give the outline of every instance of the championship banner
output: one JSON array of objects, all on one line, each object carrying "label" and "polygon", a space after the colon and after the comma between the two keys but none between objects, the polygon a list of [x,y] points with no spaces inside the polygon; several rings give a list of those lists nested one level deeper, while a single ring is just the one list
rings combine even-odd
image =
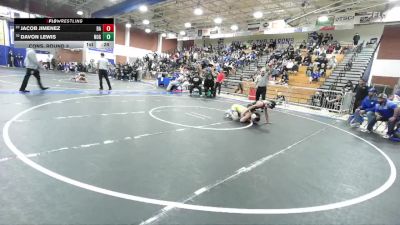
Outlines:
[{"label": "championship banner", "polygon": [[260,29],[260,25],[262,25],[258,22],[254,22],[256,23],[251,23],[247,24],[247,30],[250,31],[259,31]]},{"label": "championship banner", "polygon": [[[356,13],[355,16],[355,24],[367,24],[379,22],[390,22],[385,20],[382,18],[386,16],[385,15],[380,12],[365,12],[363,13]],[[396,13],[397,15],[397,12]]]},{"label": "championship banner", "polygon": [[355,14],[353,13],[345,13],[343,14],[339,14],[335,15],[335,19],[334,24],[335,26],[342,25],[354,25],[355,18]]}]

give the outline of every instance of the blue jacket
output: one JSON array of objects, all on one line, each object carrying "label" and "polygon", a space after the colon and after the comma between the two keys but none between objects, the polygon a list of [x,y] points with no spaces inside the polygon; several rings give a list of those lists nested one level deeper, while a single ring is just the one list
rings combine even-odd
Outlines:
[{"label": "blue jacket", "polygon": [[379,113],[383,118],[388,119],[394,115],[394,109],[398,108],[397,107],[397,103],[396,105],[394,102],[387,100],[386,104],[382,105],[378,104],[376,104],[374,112]]},{"label": "blue jacket", "polygon": [[377,103],[377,99],[373,97],[374,98],[370,98],[368,95],[367,98],[366,96],[362,102],[360,109],[364,110],[368,112],[370,111],[374,111],[375,107]]}]

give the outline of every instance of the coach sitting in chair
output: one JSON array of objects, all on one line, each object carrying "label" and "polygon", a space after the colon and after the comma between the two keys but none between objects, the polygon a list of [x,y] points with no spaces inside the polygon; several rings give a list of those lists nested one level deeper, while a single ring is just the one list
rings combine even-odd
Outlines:
[{"label": "coach sitting in chair", "polygon": [[387,99],[387,95],[383,93],[382,93],[378,95],[378,104],[376,104],[375,109],[372,111],[367,113],[368,121],[368,125],[367,130],[372,133],[372,130],[377,121],[387,121],[388,123],[388,128],[387,135],[385,135],[385,138],[388,138],[393,135],[397,121],[398,122],[400,118],[400,110],[395,103]]},{"label": "coach sitting in chair", "polygon": [[201,85],[202,83],[202,79],[198,73],[195,73],[194,76],[191,77],[189,83],[190,83],[189,88],[190,96],[191,96],[194,89],[197,89],[199,93],[200,97],[202,94],[202,89]]}]

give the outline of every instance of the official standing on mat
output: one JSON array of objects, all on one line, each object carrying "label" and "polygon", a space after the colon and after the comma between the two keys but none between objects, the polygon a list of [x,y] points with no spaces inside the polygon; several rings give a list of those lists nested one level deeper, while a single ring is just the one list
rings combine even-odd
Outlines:
[{"label": "official standing on mat", "polygon": [[265,69],[262,69],[260,75],[257,76],[255,80],[256,92],[256,101],[260,100],[260,96],[262,100],[264,100],[266,99],[266,95],[268,79],[268,75],[265,74],[267,73]]},{"label": "official standing on mat", "polygon": [[27,51],[24,64],[25,64],[26,69],[26,73],[19,91],[22,92],[26,93],[30,91],[26,89],[30,76],[33,75],[37,80],[38,84],[42,91],[48,89],[48,87],[44,87],[41,82],[40,74],[39,69],[41,66],[37,59],[36,53],[34,49],[32,49],[28,48]]},{"label": "official standing on mat", "polygon": [[109,90],[112,90],[110,82],[108,76],[108,68],[109,64],[108,60],[104,58],[104,53],[101,53],[101,58],[98,60],[97,65],[99,80],[100,86],[100,90],[103,90],[103,80],[102,82],[103,76],[106,80],[107,84],[109,88]]}]

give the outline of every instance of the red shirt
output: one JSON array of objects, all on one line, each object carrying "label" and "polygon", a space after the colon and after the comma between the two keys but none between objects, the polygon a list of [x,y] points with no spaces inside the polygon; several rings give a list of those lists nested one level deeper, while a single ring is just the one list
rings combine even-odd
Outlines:
[{"label": "red shirt", "polygon": [[217,75],[217,79],[216,82],[221,83],[222,83],[225,78],[225,76],[223,72],[221,72]]}]

